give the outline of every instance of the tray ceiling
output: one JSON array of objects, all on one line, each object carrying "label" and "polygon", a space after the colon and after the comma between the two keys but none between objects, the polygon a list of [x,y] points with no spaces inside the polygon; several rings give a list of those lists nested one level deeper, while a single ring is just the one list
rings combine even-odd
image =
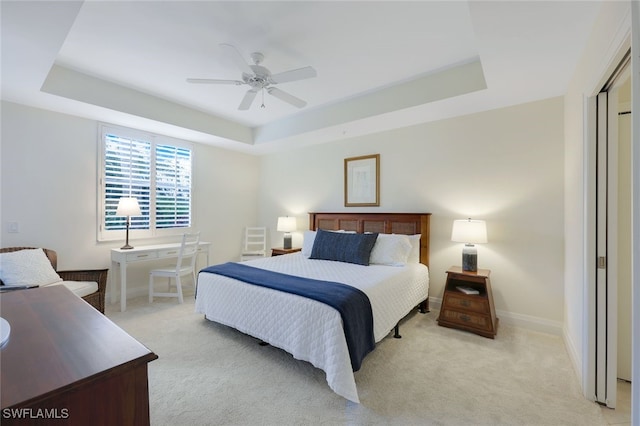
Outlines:
[{"label": "tray ceiling", "polygon": [[[490,2],[476,1],[350,2],[140,1],[32,2],[2,2],[2,99],[257,154],[302,144],[318,143],[563,95],[599,10],[600,2]],[[237,110],[247,86],[187,84],[185,78],[240,79],[240,72],[219,47],[220,42],[234,44],[249,61],[251,52],[264,53],[264,65],[274,73],[311,65],[317,70],[317,77],[278,85],[280,89],[308,101],[302,110],[260,92],[249,111]]]}]

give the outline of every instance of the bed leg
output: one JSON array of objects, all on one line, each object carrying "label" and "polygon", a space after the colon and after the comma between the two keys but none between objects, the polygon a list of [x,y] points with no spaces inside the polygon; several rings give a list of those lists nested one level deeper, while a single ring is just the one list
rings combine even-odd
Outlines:
[{"label": "bed leg", "polygon": [[428,298],[419,304],[419,312],[423,314],[430,312],[429,307],[429,302]]},{"label": "bed leg", "polygon": [[399,334],[399,324],[397,324],[394,328],[394,336],[392,337],[399,339],[403,337]]}]

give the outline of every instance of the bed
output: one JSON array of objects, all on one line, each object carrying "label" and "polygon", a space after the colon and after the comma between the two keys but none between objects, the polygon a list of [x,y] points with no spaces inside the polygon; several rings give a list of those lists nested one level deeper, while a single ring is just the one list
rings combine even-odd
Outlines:
[{"label": "bed", "polygon": [[[422,312],[428,312],[429,213],[344,213],[310,213],[310,230],[306,231],[302,251],[297,253],[208,267],[198,273],[195,310],[209,320],[229,326],[288,352],[295,358],[306,361],[325,372],[328,385],[337,394],[351,401],[359,402],[354,373],[360,368],[361,361],[372,348],[361,350],[361,358],[354,357],[354,340],[379,342],[393,330],[398,338],[398,323],[412,310],[419,307]],[[315,289],[324,285],[339,285],[356,294],[365,294],[366,303],[370,303],[372,322],[370,333],[354,331],[359,329],[351,323],[367,316],[358,314],[349,319],[341,309],[299,294],[291,294],[277,289],[251,284],[254,275],[271,274],[274,281],[290,281],[307,285]],[[367,265],[326,259],[321,253],[322,243],[327,241],[366,240],[376,239]],[[409,250],[403,261],[396,256],[399,249],[391,248],[391,243],[403,245],[401,250]],[[250,275],[236,275],[226,272],[228,268],[236,270]],[[405,239],[411,243],[410,249],[405,248]]]}]

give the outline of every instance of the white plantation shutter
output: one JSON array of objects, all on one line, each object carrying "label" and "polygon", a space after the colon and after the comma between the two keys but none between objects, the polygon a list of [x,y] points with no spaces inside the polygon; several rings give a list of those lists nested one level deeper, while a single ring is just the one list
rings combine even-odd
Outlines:
[{"label": "white plantation shutter", "polygon": [[149,214],[151,167],[151,141],[138,140],[107,133],[104,136],[104,195],[105,221],[104,226],[105,230],[120,230],[125,229],[127,218],[116,216],[117,205],[121,197],[136,197],[143,215],[131,217],[131,229],[149,229]]},{"label": "white plantation shutter", "polygon": [[189,227],[191,222],[191,150],[168,145],[157,145],[156,150],[156,228],[174,228]]},{"label": "white plantation shutter", "polygon": [[120,197],[136,197],[143,215],[131,217],[131,231],[137,231],[137,236],[152,237],[161,232],[170,234],[172,229],[181,230],[191,227],[191,177],[192,151],[189,145],[158,136],[120,127],[103,125],[100,138],[101,170],[99,197],[100,210],[98,240],[107,240],[121,237],[115,233],[126,228],[126,217],[115,216]]}]

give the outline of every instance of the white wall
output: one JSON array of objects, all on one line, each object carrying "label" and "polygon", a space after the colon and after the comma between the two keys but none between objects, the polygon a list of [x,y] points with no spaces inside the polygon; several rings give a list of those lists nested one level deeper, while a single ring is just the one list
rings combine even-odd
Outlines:
[{"label": "white wall", "polygon": [[587,243],[587,219],[589,199],[587,195],[588,182],[594,174],[587,169],[588,162],[586,123],[586,98],[596,94],[602,87],[620,59],[620,49],[628,38],[630,27],[630,2],[605,2],[595,24],[594,28],[584,52],[569,85],[565,100],[564,118],[565,122],[565,262],[565,302],[564,335],[569,353],[585,389],[589,367],[585,364],[586,360],[588,323],[592,320],[593,315],[587,303],[586,294],[588,287],[585,247]]},{"label": "white wall", "polygon": [[[349,157],[379,153],[381,158],[381,205],[377,208],[361,208],[362,211],[398,212],[431,212],[431,294],[437,301],[441,298],[447,267],[461,264],[462,244],[450,242],[452,220],[470,217],[487,220],[489,243],[478,247],[479,267],[491,269],[495,303],[501,320],[559,333],[563,315],[563,103],[561,97],[548,100],[431,123],[265,156],[262,163],[259,217],[265,225],[275,227],[277,215],[296,215],[300,232],[308,228],[308,211],[358,211],[343,207],[343,159]],[[271,245],[282,245],[282,233],[273,232]],[[302,232],[294,234],[294,245],[300,245]]]},{"label": "white wall", "polygon": [[[3,102],[1,114],[2,129],[1,152],[1,221],[0,246],[5,247],[22,245],[51,248],[57,251],[60,270],[110,267],[109,249],[122,246],[122,241],[96,242],[96,231],[98,122],[11,103]],[[243,226],[257,222],[257,198],[259,169],[259,158],[252,156],[194,143],[193,209],[194,229],[201,231],[201,239],[212,242],[211,263],[238,259],[241,248]],[[128,283],[130,294],[144,292],[147,284],[147,266],[130,271]],[[19,222],[20,233],[8,233],[8,222]],[[161,242],[157,240],[131,240],[133,245]]]}]

